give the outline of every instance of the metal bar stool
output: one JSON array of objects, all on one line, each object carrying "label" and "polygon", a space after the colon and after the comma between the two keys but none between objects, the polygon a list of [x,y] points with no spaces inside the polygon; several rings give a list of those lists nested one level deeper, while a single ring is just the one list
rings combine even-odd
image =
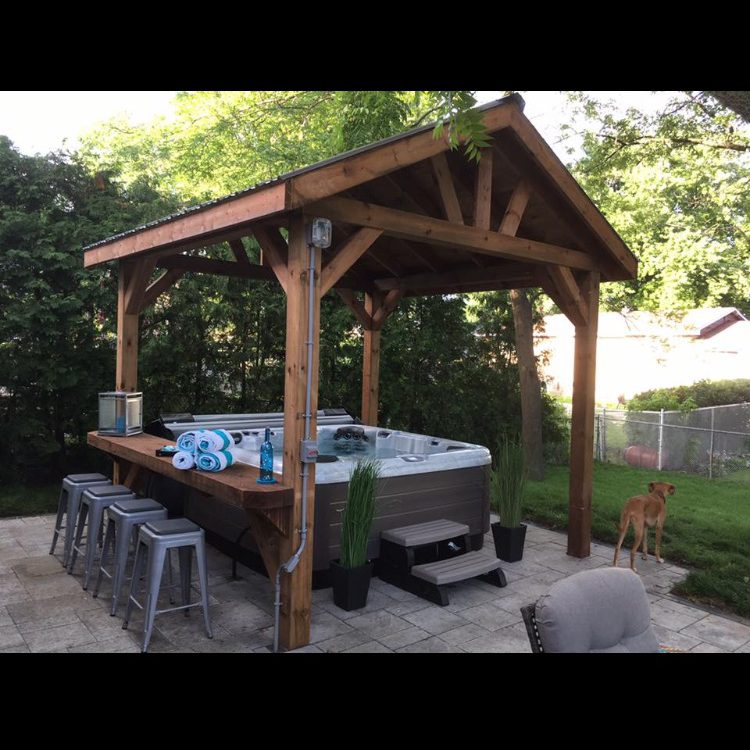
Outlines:
[{"label": "metal bar stool", "polygon": [[[144,523],[140,529],[123,629],[127,629],[134,604],[144,611],[144,632],[142,653],[148,650],[156,615],[171,611],[184,610],[187,617],[190,607],[202,606],[207,637],[213,638],[208,609],[207,565],[205,550],[205,534],[203,529],[186,518]],[[156,610],[165,558],[169,550],[178,548],[183,606]],[[191,605],[190,600],[192,548],[195,548],[202,600]],[[139,603],[136,598],[138,583],[144,572],[147,567],[146,574],[145,604]]]},{"label": "metal bar stool", "polygon": [[68,568],[68,574],[73,574],[78,555],[83,553],[84,548],[82,543],[84,527],[88,526],[86,536],[84,565],[83,590],[87,589],[94,567],[96,556],[97,543],[103,527],[103,518],[104,510],[119,500],[135,499],[135,494],[127,487],[123,485],[91,487],[82,494],[76,528],[75,538]]},{"label": "metal bar stool", "polygon": [[[99,473],[90,473],[88,474],[70,474],[63,479],[59,497],[57,515],[52,542],[49,554],[54,554],[60,532],[65,529],[62,565],[67,568],[68,563],[75,533],[75,529],[81,495],[87,489],[93,486],[111,485],[111,481]],[[63,525],[63,517],[66,517]]]},{"label": "metal bar stool", "polygon": [[[108,518],[98,574],[92,597],[97,598],[103,576],[112,579],[112,595],[111,616],[116,614],[123,583],[127,580],[126,573],[131,539],[137,545],[137,531],[143,523],[167,519],[168,513],[166,508],[152,498],[139,498],[132,500],[118,500],[106,510]],[[111,573],[106,570],[109,552],[114,552],[114,559]]]}]

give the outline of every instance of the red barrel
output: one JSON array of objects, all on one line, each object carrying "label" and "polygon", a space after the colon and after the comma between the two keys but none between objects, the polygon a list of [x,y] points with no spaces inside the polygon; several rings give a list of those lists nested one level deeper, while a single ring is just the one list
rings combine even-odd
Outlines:
[{"label": "red barrel", "polygon": [[626,462],[633,467],[655,469],[658,467],[658,450],[642,445],[632,445],[625,450],[623,455]]}]

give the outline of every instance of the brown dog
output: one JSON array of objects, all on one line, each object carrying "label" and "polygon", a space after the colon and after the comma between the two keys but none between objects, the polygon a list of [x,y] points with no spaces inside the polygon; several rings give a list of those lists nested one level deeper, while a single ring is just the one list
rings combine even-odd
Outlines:
[{"label": "brown dog", "polygon": [[663,525],[666,517],[666,495],[673,495],[676,487],[671,483],[652,482],[648,484],[649,494],[629,498],[622,511],[619,527],[620,535],[615,551],[613,565],[617,567],[621,547],[629,526],[632,522],[635,533],[635,542],[630,553],[630,567],[636,573],[635,554],[642,540],[643,545],[642,556],[645,561],[648,555],[647,540],[648,533],[646,527],[656,526],[656,534],[655,555],[658,563],[664,562],[660,555],[660,549]]}]

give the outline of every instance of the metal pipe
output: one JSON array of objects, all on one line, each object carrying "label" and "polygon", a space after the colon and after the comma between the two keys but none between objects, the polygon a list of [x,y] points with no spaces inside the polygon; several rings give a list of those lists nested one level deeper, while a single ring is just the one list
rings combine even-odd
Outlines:
[{"label": "metal pipe", "polygon": [[[302,463],[302,502],[301,509],[302,521],[300,531],[300,542],[298,548],[288,560],[280,565],[277,571],[276,578],[274,606],[275,610],[273,652],[278,653],[279,628],[281,601],[281,576],[283,572],[290,574],[297,566],[306,546],[308,534],[307,521],[308,508],[307,493],[309,474],[309,463]],[[306,386],[304,420],[304,439],[308,441],[311,437],[311,401],[313,354],[315,290],[315,245],[309,243],[308,292],[308,325],[306,346],[307,352]]]}]

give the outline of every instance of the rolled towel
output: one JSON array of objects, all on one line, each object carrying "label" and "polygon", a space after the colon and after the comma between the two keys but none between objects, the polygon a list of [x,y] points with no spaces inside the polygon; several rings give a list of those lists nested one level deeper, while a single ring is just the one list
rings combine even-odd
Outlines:
[{"label": "rolled towel", "polygon": [[188,470],[194,468],[195,464],[193,453],[185,451],[179,451],[172,457],[172,463],[175,468],[182,470]]},{"label": "rolled towel", "polygon": [[198,468],[204,471],[217,472],[221,471],[234,463],[234,456],[230,451],[222,450],[223,451],[199,453],[196,459],[196,464]]},{"label": "rolled towel", "polygon": [[216,430],[207,430],[202,432],[197,440],[198,449],[203,452],[215,452],[225,450],[235,445],[234,440],[231,434],[226,429],[220,429]]},{"label": "rolled towel", "polygon": [[198,436],[203,432],[201,431],[187,431],[180,435],[177,440],[177,445],[180,450],[193,454],[195,452],[197,443]]}]

